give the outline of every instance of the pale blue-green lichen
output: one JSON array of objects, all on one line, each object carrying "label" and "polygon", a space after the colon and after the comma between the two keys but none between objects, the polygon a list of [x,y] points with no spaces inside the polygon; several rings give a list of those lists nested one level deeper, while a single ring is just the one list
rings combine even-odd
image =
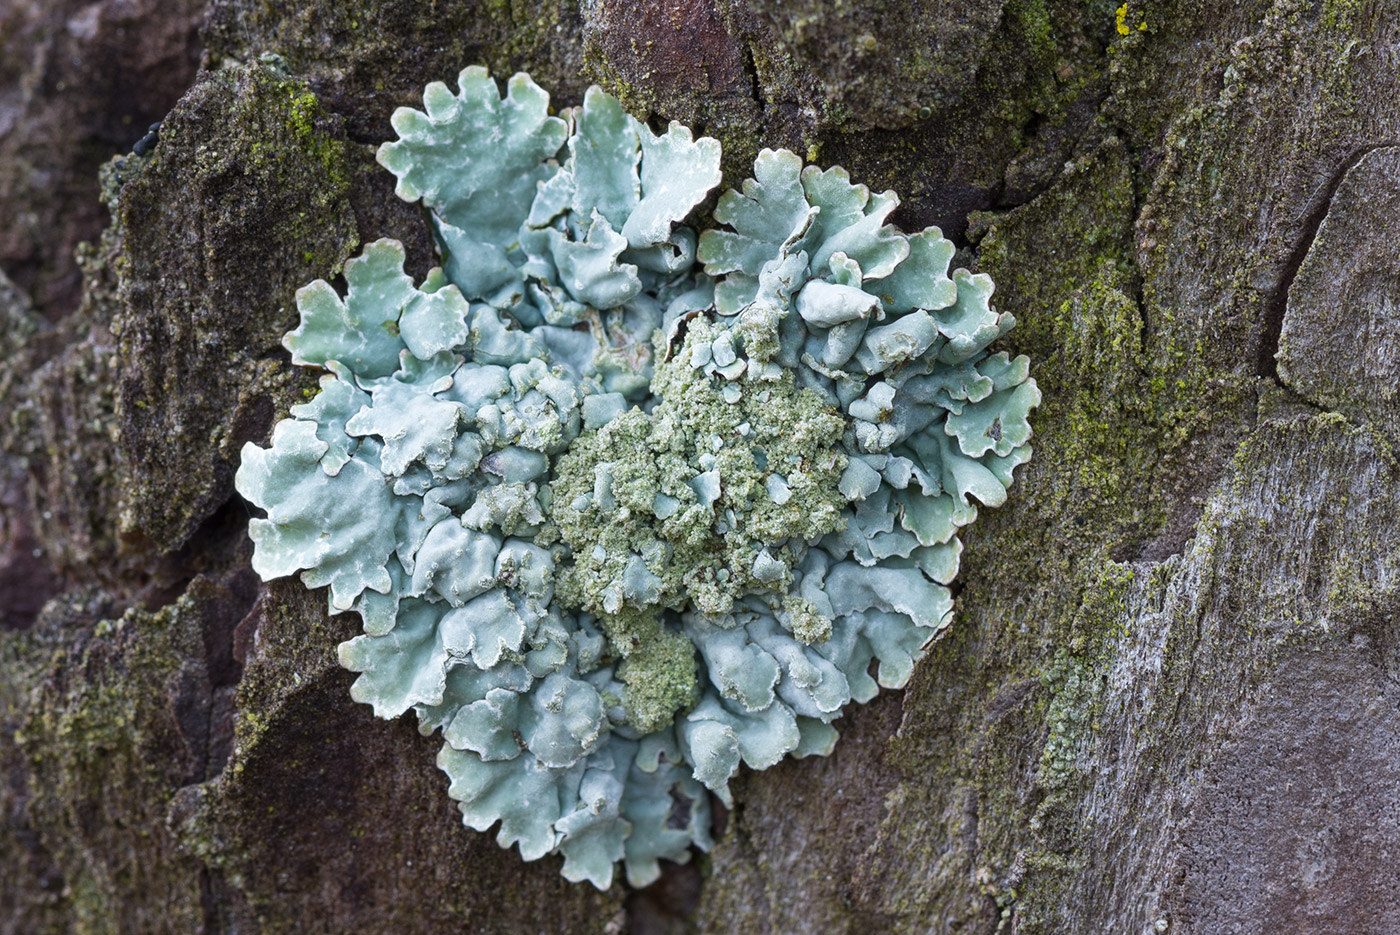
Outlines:
[{"label": "pale blue-green lichen", "polygon": [[950,620],[961,527],[1005,498],[1014,467],[1029,458],[1027,414],[1040,400],[1025,361],[987,350],[1014,322],[991,308],[988,277],[947,270],[954,249],[934,227],[908,237],[885,222],[898,199],[851,183],[843,169],[804,168],[792,153],[763,151],[751,180],[719,197],[712,216],[724,227],[697,233],[692,219],[720,181],[720,146],[675,124],[659,136],[594,87],[580,107],[552,117],[546,93],[518,74],[503,97],[482,68],[461,74],[458,93],[430,84],[423,112],[399,109],[379,160],[399,178],[399,195],[429,207],[444,264],[416,286],[404,272],[402,246],[379,240],[346,266],[346,296],[319,280],[298,293],[302,324],[285,339],[296,363],[324,368],[320,393],[275,428],[270,449],[246,446],[236,485],[268,518],[251,520],[255,568],[265,579],[300,572],[308,586],[330,585],[330,610],[359,612],[366,633],[340,646],[342,663],[359,674],[351,694],[387,718],[415,709],[423,732],[443,731],[440,762],[466,822],[531,859],[560,852],[566,877],[608,887],[621,859],[634,886],[655,880],[661,859],[680,861],[709,844],[708,789],[730,802],[728,783],[742,762],[761,770],[786,757],[830,752],[844,707],[906,682],[928,643]]}]

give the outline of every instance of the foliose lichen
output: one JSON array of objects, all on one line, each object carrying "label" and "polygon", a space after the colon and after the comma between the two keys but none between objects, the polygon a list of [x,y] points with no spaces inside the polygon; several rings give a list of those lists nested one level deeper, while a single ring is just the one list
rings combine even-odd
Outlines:
[{"label": "foliose lichen", "polygon": [[720,144],[674,124],[658,135],[595,87],[580,107],[550,116],[547,95],[523,74],[511,78],[504,98],[483,68],[465,69],[457,92],[429,84],[422,111],[399,109],[378,160],[398,177],[398,195],[429,207],[443,263],[417,285],[403,270],[403,247],[381,239],[345,265],[346,295],[319,280],[297,293],[302,324],[284,339],[295,363],[323,369],[320,392],[274,429],[271,448],[245,447],[236,486],[268,516],[250,521],[255,570],[266,579],[298,573],[309,587],[328,586],[331,612],[357,611],[365,633],[339,647],[342,664],[359,674],[351,695],[388,719],[414,708],[423,732],[443,731],[440,762],[467,823],[533,859],[560,852],[565,877],[609,887],[620,859],[633,886],[656,879],[660,860],[687,861],[690,845],[710,847],[708,789],[730,802],[728,783],[742,762],[761,770],[787,757],[830,753],[845,706],[906,683],[929,641],[950,622],[962,527],[1005,499],[1015,467],[1030,457],[1028,413],[1040,400],[1026,360],[987,350],[1015,321],[992,310],[989,277],[947,269],[954,249],[935,227],[907,236],[886,222],[898,199],[852,183],[843,169],[804,168],[795,154],[764,150],[741,189],[720,194],[712,215],[721,227],[697,233],[693,221],[720,179]]}]

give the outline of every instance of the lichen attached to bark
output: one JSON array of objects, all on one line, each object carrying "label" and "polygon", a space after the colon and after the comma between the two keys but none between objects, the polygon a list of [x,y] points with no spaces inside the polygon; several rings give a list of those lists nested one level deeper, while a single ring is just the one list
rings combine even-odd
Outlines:
[{"label": "lichen attached to bark", "polygon": [[752,179],[720,196],[712,217],[727,228],[695,232],[698,209],[720,180],[720,146],[674,123],[658,135],[597,88],[564,116],[549,115],[547,94],[522,74],[501,95],[483,68],[461,74],[458,93],[429,84],[422,111],[399,109],[378,159],[399,177],[398,194],[428,204],[444,265],[416,284],[398,242],[378,240],[345,266],[346,296],[320,280],[297,293],[302,323],[283,340],[295,363],[324,368],[320,393],[274,430],[271,449],[245,446],[237,488],[268,515],[249,524],[259,574],[330,586],[330,609],[358,611],[366,633],[341,645],[341,662],[359,674],[351,695],[389,718],[415,708],[423,732],[443,731],[440,762],[467,824],[518,846],[526,860],[561,852],[565,877],[608,887],[619,859],[637,886],[709,842],[707,787],[732,803],[728,785],[742,762],[762,770],[787,757],[830,753],[844,707],[905,683],[930,640],[950,622],[962,527],[1005,499],[1014,469],[1029,457],[1029,411],[1040,399],[1026,360],[987,350],[1015,321],[991,308],[991,279],[948,268],[953,246],[933,227],[909,237],[885,222],[899,198],[852,183],[842,168],[816,169],[789,152],[761,152]]}]

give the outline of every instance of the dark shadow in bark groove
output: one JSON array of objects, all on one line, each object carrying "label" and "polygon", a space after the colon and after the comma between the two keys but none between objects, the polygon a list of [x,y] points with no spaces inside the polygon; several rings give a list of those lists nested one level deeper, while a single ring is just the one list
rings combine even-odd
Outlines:
[{"label": "dark shadow in bark groove", "polygon": [[1261,331],[1255,371],[1257,375],[1271,380],[1284,389],[1288,389],[1279,378],[1276,358],[1290,289],[1316,238],[1318,232],[1330,209],[1337,190],[1348,173],[1370,152],[1388,146],[1396,145],[1394,141],[1382,141],[1353,149],[1310,201],[1302,221],[1302,228],[1275,285],[1268,295],[1261,312]]}]

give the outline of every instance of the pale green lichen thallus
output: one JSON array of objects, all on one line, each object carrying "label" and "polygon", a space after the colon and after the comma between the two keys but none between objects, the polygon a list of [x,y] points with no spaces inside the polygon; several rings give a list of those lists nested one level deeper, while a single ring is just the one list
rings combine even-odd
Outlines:
[{"label": "pale green lichen thallus", "polygon": [[[635,407],[580,435],[555,465],[552,516],[571,550],[572,564],[561,570],[555,599],[593,615],[624,663],[619,668],[628,720],[647,733],[667,725],[676,712],[699,698],[695,654],[689,639],[662,624],[662,611],[681,612],[691,607],[715,619],[733,612],[735,601],[752,593],[786,594],[806,545],[839,528],[846,501],[837,486],[848,461],[839,446],[845,420],[813,390],[798,390],[788,372],[775,381],[729,382],[717,377],[714,344],[733,344],[728,330],[696,318],[673,354],[654,365],[651,412]],[[738,360],[732,348],[719,357]]]},{"label": "pale green lichen thallus", "polygon": [[[301,324],[284,339],[295,363],[324,370],[319,394],[275,427],[271,447],[245,446],[236,486],[268,516],[250,521],[256,572],[329,587],[330,610],[359,613],[365,633],[339,647],[342,663],[359,674],[351,694],[386,718],[414,709],[423,733],[442,732],[441,765],[466,822],[531,859],[559,852],[566,878],[610,886],[618,860],[636,886],[709,844],[709,792],[728,800],[735,771],[831,750],[844,707],[905,683],[930,640],[950,622],[962,527],[1005,499],[1014,468],[1030,457],[1028,413],[1040,400],[1026,361],[987,348],[1015,322],[992,309],[990,279],[948,267],[954,248],[934,227],[908,236],[885,222],[898,201],[781,151],[760,153],[751,179],[709,201],[721,181],[719,144],[674,124],[658,135],[595,87],[579,107],[551,116],[546,93],[520,74],[501,92],[482,68],[461,73],[457,94],[437,82],[425,90],[423,111],[399,109],[378,160],[398,177],[398,195],[428,206],[443,265],[414,284],[397,241],[378,240],[345,265],[346,294],[319,280],[298,292]],[[708,203],[719,227],[697,232],[693,221]]]}]

